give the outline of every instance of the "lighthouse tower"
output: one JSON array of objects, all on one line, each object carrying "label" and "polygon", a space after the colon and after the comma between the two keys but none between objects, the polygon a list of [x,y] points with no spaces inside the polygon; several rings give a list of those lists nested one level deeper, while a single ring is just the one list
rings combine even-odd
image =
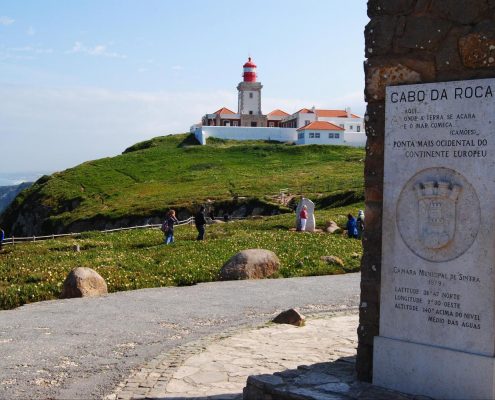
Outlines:
[{"label": "lighthouse tower", "polygon": [[260,127],[266,127],[267,119],[261,112],[261,91],[262,87],[261,83],[257,82],[257,67],[252,60],[250,56],[247,61],[243,66],[243,81],[237,86],[238,92],[238,114],[240,114],[241,126]]}]

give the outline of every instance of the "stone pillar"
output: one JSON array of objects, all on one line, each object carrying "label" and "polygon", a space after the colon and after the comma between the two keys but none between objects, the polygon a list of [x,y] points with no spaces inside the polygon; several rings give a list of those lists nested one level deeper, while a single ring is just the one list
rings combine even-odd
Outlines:
[{"label": "stone pillar", "polygon": [[385,87],[391,85],[438,82],[495,77],[495,0],[368,0],[369,22],[365,29],[365,54],[367,59],[365,63],[365,95],[367,103],[366,124],[367,139],[365,169],[366,229],[363,241],[364,252],[361,267],[361,293],[358,355],[356,368],[360,380],[371,381],[373,370],[373,338],[379,334],[382,217],[385,113]]}]

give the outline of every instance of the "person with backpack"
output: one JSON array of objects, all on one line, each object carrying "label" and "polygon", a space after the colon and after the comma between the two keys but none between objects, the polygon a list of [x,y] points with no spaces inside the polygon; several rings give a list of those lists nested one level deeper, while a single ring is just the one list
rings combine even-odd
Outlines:
[{"label": "person with backpack", "polygon": [[196,228],[198,232],[198,235],[196,240],[204,240],[205,230],[206,224],[205,211],[205,207],[201,206],[198,212],[195,216],[194,219]]},{"label": "person with backpack", "polygon": [[352,214],[349,213],[348,215],[348,219],[346,227],[347,227],[348,237],[351,238],[358,238],[358,232],[356,219],[354,218]]},{"label": "person with backpack", "polygon": [[167,245],[174,242],[174,225],[175,225],[179,222],[176,217],[175,215],[175,211],[173,210],[169,210],[167,214],[166,218],[163,224],[162,225],[161,229],[165,236],[164,239],[164,243]]}]

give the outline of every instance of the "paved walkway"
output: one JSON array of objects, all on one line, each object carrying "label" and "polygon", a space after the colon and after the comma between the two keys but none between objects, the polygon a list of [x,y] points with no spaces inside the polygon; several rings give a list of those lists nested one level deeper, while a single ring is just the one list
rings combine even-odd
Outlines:
[{"label": "paved walkway", "polygon": [[[201,348],[219,339],[224,332],[231,335],[239,330],[263,325],[278,313],[292,307],[298,307],[307,315],[339,310],[357,309],[359,299],[359,274],[286,279],[269,279],[254,281],[217,282],[186,287],[149,289],[117,293],[98,298],[72,299],[34,303],[14,310],[0,312],[0,399],[100,399],[114,391],[117,384],[123,381],[136,369],[152,360],[150,367],[157,370],[161,362],[168,361],[171,368],[182,366],[185,357],[197,354]],[[166,359],[155,359],[160,354],[172,354]]]},{"label": "paved walkway", "polygon": [[188,345],[160,355],[134,373],[119,385],[116,391],[104,400],[157,399],[238,400],[244,399],[255,400],[271,399],[275,395],[277,399],[346,400],[424,400],[428,398],[409,396],[357,381],[355,370],[355,358],[357,342],[358,311],[329,313],[308,318],[304,327],[286,325],[266,324],[260,328],[240,331],[224,337],[215,337]]},{"label": "paved walkway", "polygon": [[243,389],[249,375],[271,374],[282,371],[295,369],[302,364],[313,364],[334,361],[342,357],[354,356],[357,343],[357,333],[358,317],[357,312],[337,315],[331,314],[309,318],[303,328],[286,325],[269,324],[258,329],[246,330],[225,338],[214,340],[204,348],[202,343],[197,343],[191,347],[180,348],[173,352],[160,355],[120,384],[118,390],[106,399],[163,399],[167,398],[178,399],[194,398],[205,399],[241,399]]}]

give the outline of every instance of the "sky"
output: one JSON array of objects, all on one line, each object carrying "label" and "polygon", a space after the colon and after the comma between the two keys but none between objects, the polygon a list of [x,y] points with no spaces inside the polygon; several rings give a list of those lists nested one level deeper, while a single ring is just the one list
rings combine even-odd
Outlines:
[{"label": "sky", "polygon": [[133,144],[157,136],[185,132],[204,115],[224,106],[237,111],[237,85],[242,79],[242,66],[250,55],[258,67],[258,79],[262,84],[262,112],[267,113],[278,107],[290,113],[304,107],[343,109],[348,106],[357,114],[364,114],[364,27],[368,21],[365,0],[338,1],[334,0],[146,0],[95,0],[73,1],[47,0],[0,0],[0,186],[65,169],[89,160],[117,155]]}]

